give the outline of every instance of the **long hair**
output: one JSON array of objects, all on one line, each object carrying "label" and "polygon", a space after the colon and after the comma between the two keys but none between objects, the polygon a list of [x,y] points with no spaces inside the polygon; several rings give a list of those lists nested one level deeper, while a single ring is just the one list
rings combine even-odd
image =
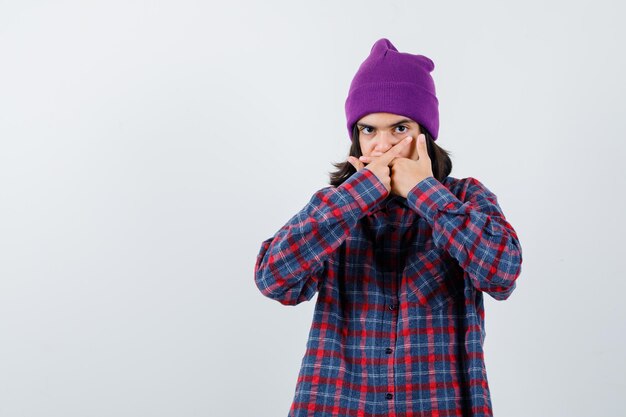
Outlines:
[{"label": "long hair", "polygon": [[[426,137],[427,151],[432,163],[433,176],[440,182],[451,173],[452,167],[452,162],[449,156],[451,152],[444,149],[435,143],[429,131],[419,124],[420,130]],[[330,185],[337,187],[357,171],[350,162],[346,161],[340,162],[333,162],[332,164],[337,170],[333,172],[329,172],[330,178]],[[359,130],[357,124],[354,124],[352,132],[351,142],[351,146],[349,150],[349,155],[358,158],[363,155],[361,149],[359,139]]]}]

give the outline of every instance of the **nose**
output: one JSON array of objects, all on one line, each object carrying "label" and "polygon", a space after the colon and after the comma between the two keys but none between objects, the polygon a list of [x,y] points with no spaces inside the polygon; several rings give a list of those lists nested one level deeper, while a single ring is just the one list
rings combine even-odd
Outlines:
[{"label": "nose", "polygon": [[392,134],[387,132],[381,132],[376,139],[376,143],[375,150],[376,150],[383,153],[390,149],[393,145],[393,139],[394,139]]}]

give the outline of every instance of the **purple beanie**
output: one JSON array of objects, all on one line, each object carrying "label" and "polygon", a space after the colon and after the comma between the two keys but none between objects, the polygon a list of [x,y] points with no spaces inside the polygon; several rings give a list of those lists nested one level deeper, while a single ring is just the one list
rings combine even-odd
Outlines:
[{"label": "purple beanie", "polygon": [[351,138],[353,126],[359,119],[371,113],[383,112],[397,114],[410,118],[428,130],[434,139],[438,137],[439,123],[438,100],[436,96],[435,84],[430,74],[435,66],[433,61],[425,56],[406,53],[400,53],[388,39],[382,38],[375,42],[368,57],[360,66],[351,83],[345,107],[349,137]]}]

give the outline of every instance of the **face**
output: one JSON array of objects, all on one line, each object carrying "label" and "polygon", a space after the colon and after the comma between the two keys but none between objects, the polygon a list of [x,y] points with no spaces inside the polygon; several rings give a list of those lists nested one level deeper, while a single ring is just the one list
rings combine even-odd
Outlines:
[{"label": "face", "polygon": [[409,146],[404,149],[400,156],[416,160],[418,156],[416,147],[417,137],[421,132],[418,124],[407,117],[390,113],[372,113],[358,120],[357,124],[359,131],[359,139],[361,150],[363,155],[376,157],[381,155],[387,151],[396,144],[408,136],[414,137]]}]

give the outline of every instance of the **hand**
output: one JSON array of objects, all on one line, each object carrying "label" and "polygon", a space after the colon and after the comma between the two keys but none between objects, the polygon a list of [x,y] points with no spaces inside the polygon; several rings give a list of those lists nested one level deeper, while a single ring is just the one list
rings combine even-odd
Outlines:
[{"label": "hand", "polygon": [[357,171],[364,169],[368,169],[374,173],[384,185],[387,190],[388,191],[392,190],[392,181],[389,167],[392,162],[403,150],[407,146],[413,138],[408,136],[385,152],[384,154],[377,157],[370,163],[366,166],[358,159],[352,156],[348,156],[348,161],[354,166]]},{"label": "hand", "polygon": [[[391,192],[406,198],[409,191],[425,178],[430,177],[434,177],[432,170],[432,162],[428,156],[427,147],[424,134],[420,134],[418,137],[417,147],[418,159],[414,160],[409,158],[399,157],[392,159],[389,163],[391,170]],[[360,159],[366,162],[374,160],[368,166],[375,162],[379,157],[361,157]]]}]

